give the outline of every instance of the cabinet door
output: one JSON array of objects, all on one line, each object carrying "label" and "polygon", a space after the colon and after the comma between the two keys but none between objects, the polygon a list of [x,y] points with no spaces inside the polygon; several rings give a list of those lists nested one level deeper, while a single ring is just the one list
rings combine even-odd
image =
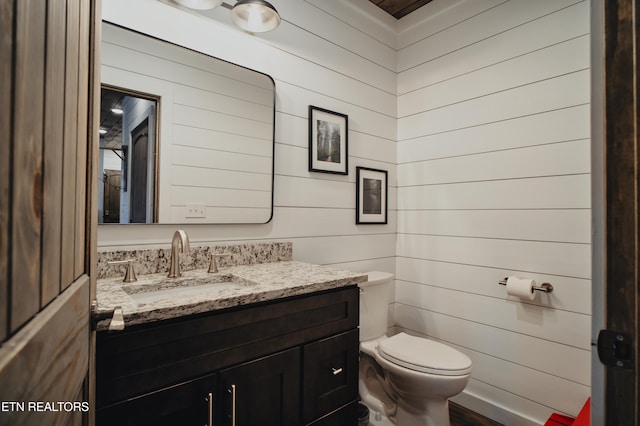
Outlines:
[{"label": "cabinet door", "polygon": [[300,424],[300,348],[294,348],[249,362],[219,372],[220,380],[219,397],[218,402],[222,405],[218,411],[220,425],[246,426],[295,425]]},{"label": "cabinet door", "polygon": [[[358,329],[350,331],[309,344],[304,346],[303,418],[305,423],[311,422],[357,399],[358,393],[358,352],[359,346]],[[357,421],[357,415],[353,420],[355,425]]]},{"label": "cabinet door", "polygon": [[216,380],[216,373],[164,389],[98,410],[96,416],[96,422],[97,426],[110,425],[129,426],[150,425],[171,425],[200,426],[205,425],[212,426],[214,412]]}]

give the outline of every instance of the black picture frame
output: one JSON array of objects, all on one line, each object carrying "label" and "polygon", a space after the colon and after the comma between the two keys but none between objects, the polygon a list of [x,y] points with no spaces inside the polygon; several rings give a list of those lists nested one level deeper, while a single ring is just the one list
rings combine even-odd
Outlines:
[{"label": "black picture frame", "polygon": [[356,224],[387,224],[388,200],[388,174],[386,170],[382,170],[364,167],[356,167]]},{"label": "black picture frame", "polygon": [[318,107],[309,105],[309,171],[318,172],[348,175],[348,115]]}]

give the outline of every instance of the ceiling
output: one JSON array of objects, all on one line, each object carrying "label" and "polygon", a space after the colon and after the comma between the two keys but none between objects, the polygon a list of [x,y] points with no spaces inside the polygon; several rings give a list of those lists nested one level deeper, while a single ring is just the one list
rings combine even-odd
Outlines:
[{"label": "ceiling", "polygon": [[376,5],[397,19],[399,19],[432,1],[433,0],[368,0],[372,3]]},{"label": "ceiling", "polygon": [[121,134],[122,130],[122,115],[113,113],[111,109],[115,107],[120,108],[125,94],[117,91],[102,87],[101,90],[101,102],[100,129],[104,129],[107,133],[101,136],[101,148],[120,150],[122,143],[122,138]]}]

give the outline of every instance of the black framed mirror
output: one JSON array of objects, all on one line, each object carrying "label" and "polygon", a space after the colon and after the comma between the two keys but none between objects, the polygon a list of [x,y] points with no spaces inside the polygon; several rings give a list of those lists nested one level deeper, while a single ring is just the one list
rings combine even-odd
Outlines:
[{"label": "black framed mirror", "polygon": [[[117,147],[121,149],[101,149],[98,185],[103,186],[99,223],[157,223],[164,224],[207,223],[266,223],[271,219],[273,210],[273,187],[275,108],[275,82],[268,75],[103,21],[101,80],[103,84],[103,110],[110,111],[114,103],[121,102],[119,141],[106,140],[113,126],[101,117],[101,127],[106,133],[101,139],[101,147]],[[107,200],[105,192],[110,189],[112,193]]]}]

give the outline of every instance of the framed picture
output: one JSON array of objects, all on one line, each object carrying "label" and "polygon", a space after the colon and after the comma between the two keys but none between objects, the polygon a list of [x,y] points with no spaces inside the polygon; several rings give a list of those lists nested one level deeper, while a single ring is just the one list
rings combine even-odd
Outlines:
[{"label": "framed picture", "polygon": [[348,175],[348,116],[343,114],[309,105],[309,171],[331,173]]},{"label": "framed picture", "polygon": [[356,224],[387,224],[387,171],[374,169],[363,167],[356,167]]}]

